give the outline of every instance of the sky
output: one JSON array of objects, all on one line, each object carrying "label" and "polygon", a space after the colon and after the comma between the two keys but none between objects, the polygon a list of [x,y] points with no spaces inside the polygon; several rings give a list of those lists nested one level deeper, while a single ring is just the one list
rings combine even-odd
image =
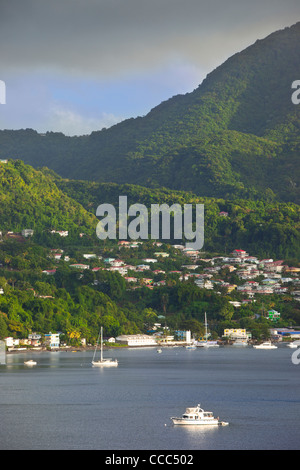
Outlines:
[{"label": "sky", "polygon": [[0,79],[5,85],[5,96],[0,94],[0,129],[12,129],[31,128],[41,133],[49,131],[62,132],[66,135],[82,135],[111,126],[125,119],[145,115],[154,107],[175,95],[190,92],[197,87],[209,73],[229,57],[275,31],[300,21],[300,0],[97,0],[0,0]]}]

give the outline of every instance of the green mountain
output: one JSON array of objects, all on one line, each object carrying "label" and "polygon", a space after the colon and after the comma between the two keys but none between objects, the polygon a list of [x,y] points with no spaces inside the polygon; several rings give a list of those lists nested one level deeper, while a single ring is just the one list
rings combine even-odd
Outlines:
[{"label": "green mountain", "polygon": [[17,157],[34,166],[47,166],[66,178],[82,179],[104,182],[129,183],[152,187],[162,186],[173,189],[191,191],[200,196],[220,197],[264,198],[300,202],[299,184],[300,106],[292,104],[292,82],[300,78],[300,23],[272,34],[233,56],[209,74],[199,87],[192,92],[174,97],[154,108],[146,116],[126,120],[115,126],[80,137],[67,137],[59,133],[40,135],[32,130],[0,131],[0,154],[2,158]]},{"label": "green mountain", "polygon": [[[95,229],[97,222],[96,217],[87,211],[77,202],[67,195],[57,187],[52,177],[37,170],[19,160],[14,161],[10,160],[6,163],[0,163],[0,231],[7,231],[20,232],[24,229],[32,229],[41,233],[50,233],[50,230],[66,230],[70,231],[70,236],[77,236],[81,231],[91,235],[95,233]],[[60,238],[58,234],[56,237]]]}]

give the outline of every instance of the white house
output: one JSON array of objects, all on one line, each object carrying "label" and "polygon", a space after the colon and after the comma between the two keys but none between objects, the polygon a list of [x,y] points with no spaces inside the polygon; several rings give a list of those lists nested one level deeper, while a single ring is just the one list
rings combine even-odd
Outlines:
[{"label": "white house", "polygon": [[23,236],[27,238],[27,237],[32,236],[33,236],[34,232],[34,230],[30,229],[23,229],[21,233],[22,235]]},{"label": "white house", "polygon": [[78,264],[73,264],[69,266],[72,267],[79,269],[89,269],[90,267],[90,266],[85,264],[77,263]]}]

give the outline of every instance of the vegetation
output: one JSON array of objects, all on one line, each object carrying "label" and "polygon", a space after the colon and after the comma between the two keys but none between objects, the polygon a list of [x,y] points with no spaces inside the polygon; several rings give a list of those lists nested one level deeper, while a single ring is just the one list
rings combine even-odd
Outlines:
[{"label": "vegetation", "polygon": [[[104,202],[109,202],[117,208],[119,203],[119,195],[126,195],[128,199],[128,206],[137,202],[142,203],[150,210],[153,203],[160,204],[166,203],[170,206],[175,203],[179,203],[183,208],[183,204],[204,204],[205,210],[205,234],[204,251],[230,253],[234,248],[241,247],[250,252],[254,252],[261,258],[273,257],[278,258],[300,258],[300,232],[299,205],[288,203],[281,203],[274,201],[254,200],[210,198],[199,197],[190,192],[170,190],[165,188],[153,189],[128,184],[120,185],[113,183],[100,183],[70,180],[65,180],[51,174],[58,187],[69,196],[80,202],[89,211],[95,214],[98,205]],[[227,212],[227,217],[219,214],[223,212]],[[47,169],[43,170],[48,173]]]}]

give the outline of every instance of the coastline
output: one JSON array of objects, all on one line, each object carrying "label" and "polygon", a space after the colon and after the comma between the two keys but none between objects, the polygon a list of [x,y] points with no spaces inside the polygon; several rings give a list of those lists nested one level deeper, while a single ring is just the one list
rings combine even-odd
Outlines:
[{"label": "coastline", "polygon": [[[7,355],[22,353],[32,353],[37,354],[43,352],[70,352],[74,353],[75,352],[94,351],[95,346],[62,346],[62,347],[50,349],[45,347],[33,348],[9,348],[6,352]],[[155,348],[162,348],[184,347],[188,344],[183,342],[179,342],[175,344],[164,344],[146,345],[148,346],[143,345],[139,345],[129,346],[126,344],[119,344],[103,345],[103,350],[118,349],[132,349]]]}]

